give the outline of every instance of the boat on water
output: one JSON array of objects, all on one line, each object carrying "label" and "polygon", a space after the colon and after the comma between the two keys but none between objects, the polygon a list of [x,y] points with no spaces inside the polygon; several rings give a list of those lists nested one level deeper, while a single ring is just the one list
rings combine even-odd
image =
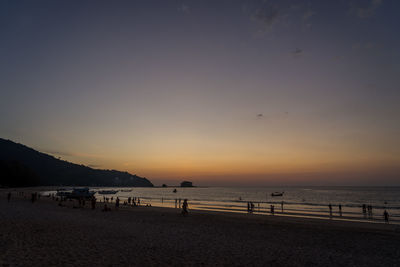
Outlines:
[{"label": "boat on water", "polygon": [[284,192],[274,192],[270,194],[272,195],[270,196],[274,197],[279,196],[283,196]]},{"label": "boat on water", "polygon": [[114,194],[118,193],[118,190],[101,190],[97,192],[100,194]]},{"label": "boat on water", "polygon": [[57,196],[65,197],[71,199],[78,199],[82,198],[86,199],[90,199],[94,196],[95,192],[94,191],[90,191],[89,188],[85,187],[86,188],[75,188],[71,191],[63,190],[57,190]]},{"label": "boat on water", "polygon": [[71,194],[71,190],[68,190],[64,188],[60,188],[55,191],[57,191],[56,196],[68,196],[66,195]]},{"label": "boat on water", "polygon": [[122,192],[132,192],[132,189],[124,189],[122,190],[120,191]]},{"label": "boat on water", "polygon": [[64,191],[68,191],[68,189],[64,188],[59,188],[55,191],[59,192]]}]

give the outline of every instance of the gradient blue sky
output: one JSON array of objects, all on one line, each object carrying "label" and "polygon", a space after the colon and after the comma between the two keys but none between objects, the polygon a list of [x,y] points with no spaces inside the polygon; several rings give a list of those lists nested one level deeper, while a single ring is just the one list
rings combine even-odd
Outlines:
[{"label": "gradient blue sky", "polygon": [[126,170],[148,178],[156,183],[174,183],[185,178],[204,185],[249,184],[400,184],[400,33],[400,0],[331,1],[30,1],[0,1],[0,137],[10,139],[73,162],[86,164],[94,167]]}]

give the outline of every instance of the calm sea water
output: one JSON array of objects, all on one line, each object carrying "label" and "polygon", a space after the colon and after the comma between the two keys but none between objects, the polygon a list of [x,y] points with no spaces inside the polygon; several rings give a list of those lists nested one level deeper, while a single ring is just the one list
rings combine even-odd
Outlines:
[{"label": "calm sea water", "polygon": [[[150,204],[154,206],[167,207],[175,207],[175,199],[179,207],[179,199],[189,199],[189,208],[193,209],[238,212],[247,212],[247,202],[253,202],[255,206],[254,213],[270,215],[271,205],[274,205],[275,215],[288,216],[314,217],[351,220],[363,220],[377,222],[383,222],[383,213],[385,209],[389,212],[391,222],[400,224],[400,187],[247,187],[204,187],[184,188],[176,187],[177,193],[173,193],[174,187],[166,188],[130,188],[131,192],[120,191],[114,195],[101,195],[96,193],[97,200],[102,201],[103,197],[114,198],[119,197],[122,203],[129,197],[140,197],[142,205]],[[362,204],[372,205],[372,214],[362,212]],[[90,188],[95,191],[108,189],[125,190],[129,188]],[[272,192],[284,192],[283,196],[271,197]],[[332,216],[330,216],[328,204],[332,204]],[[340,216],[338,205],[342,204],[342,216]]]}]

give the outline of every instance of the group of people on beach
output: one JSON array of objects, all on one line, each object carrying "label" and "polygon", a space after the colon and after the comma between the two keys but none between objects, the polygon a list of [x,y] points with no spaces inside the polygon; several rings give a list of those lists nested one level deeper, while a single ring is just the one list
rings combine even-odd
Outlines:
[{"label": "group of people on beach", "polygon": [[255,207],[253,202],[247,202],[247,209],[248,213],[253,213],[254,211],[254,207]]},{"label": "group of people on beach", "polygon": [[362,210],[364,217],[367,217],[368,214],[368,218],[372,219],[373,215],[372,210],[372,206],[370,205],[363,204],[362,206]]},{"label": "group of people on beach", "polygon": [[[369,219],[373,219],[373,209],[372,205],[368,205],[364,204],[362,206],[362,212],[365,219],[368,216]],[[389,221],[389,214],[386,209],[385,209],[383,213],[383,216],[386,223],[390,222]],[[386,205],[386,202],[385,203]]]},{"label": "group of people on beach", "polygon": [[[188,213],[188,200],[186,199],[182,200],[177,198],[175,200],[175,208],[182,208],[181,214],[185,217]],[[365,218],[368,216],[369,219],[373,219],[373,209],[372,205],[362,204],[362,212]],[[139,197],[129,197],[123,204],[125,205],[140,206],[141,202]],[[109,198],[103,197],[104,209],[103,207],[102,211],[111,211],[107,204],[113,201],[113,197]],[[49,197],[56,201],[59,201],[59,206],[63,206],[62,202],[68,200],[64,197],[58,197],[53,194],[50,194]],[[30,199],[32,203],[36,202],[41,196],[38,192],[33,192]],[[251,202],[247,202],[247,209],[248,213],[253,213],[255,208],[254,203],[250,201]],[[85,198],[78,198],[78,207],[81,208],[85,207]],[[389,223],[389,212],[385,209],[383,213],[384,222]],[[93,196],[90,200],[92,210],[96,209],[96,197]],[[119,210],[118,209],[120,205],[120,201],[119,197],[116,197],[115,202],[115,210]],[[330,217],[334,216],[333,215],[333,205],[329,203],[328,207]],[[270,204],[270,213],[272,216],[275,212],[275,206]],[[342,217],[342,205],[338,204],[338,210],[339,216]],[[12,196],[12,192],[7,192],[7,201],[10,202]],[[22,191],[17,194],[23,196],[26,200],[26,195]],[[284,204],[282,200],[281,206],[282,214]],[[151,204],[147,204],[146,206],[151,206]],[[77,207],[74,205],[75,209]]]},{"label": "group of people on beach", "polygon": [[[182,212],[181,212],[183,216],[186,216],[188,213],[188,200],[186,199],[183,200],[183,204],[181,198],[175,198],[175,208],[180,208],[178,209],[182,208]],[[163,204],[164,200],[162,197],[162,202]]]},{"label": "group of people on beach", "polygon": [[[368,216],[369,219],[373,219],[373,209],[372,205],[368,205],[364,204],[362,206],[362,213],[365,219]],[[389,214],[386,209],[385,209],[383,213],[383,216],[386,223],[390,222],[389,221]],[[330,217],[334,216],[333,215],[333,209],[332,204],[330,204],[328,205]],[[340,204],[339,203],[338,208],[339,216],[342,217],[342,205]]]},{"label": "group of people on beach", "polygon": [[[253,202],[247,202],[247,212],[249,213],[253,213],[254,211],[255,206]],[[275,205],[270,205],[270,214],[273,215],[275,214]],[[282,200],[281,205],[281,211],[283,214],[284,210],[284,203]],[[260,203],[256,203],[258,204],[258,210],[260,210]]]}]

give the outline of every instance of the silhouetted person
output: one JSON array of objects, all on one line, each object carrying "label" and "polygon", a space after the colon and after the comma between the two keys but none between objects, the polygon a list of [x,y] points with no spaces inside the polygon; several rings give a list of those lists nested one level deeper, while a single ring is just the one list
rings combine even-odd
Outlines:
[{"label": "silhouetted person", "polygon": [[177,208],[177,199],[175,199],[175,208]]},{"label": "silhouetted person", "polygon": [[178,201],[179,203],[179,208],[181,208],[181,201],[180,197]]},{"label": "silhouetted person", "polygon": [[370,205],[369,204],[367,208],[368,210],[368,216],[371,220],[372,218],[372,206]]},{"label": "silhouetted person", "polygon": [[107,205],[108,204],[104,204],[104,207],[102,211],[109,211],[110,210]]},{"label": "silhouetted person", "polygon": [[254,212],[254,203],[252,202],[250,202],[251,208],[251,212]]},{"label": "silhouetted person", "polygon": [[118,197],[116,199],[115,208],[118,209],[119,208],[120,200]]},{"label": "silhouetted person", "polygon": [[271,215],[274,215],[274,205],[271,205],[270,208]]},{"label": "silhouetted person", "polygon": [[182,215],[185,216],[188,214],[188,204],[187,199],[184,199],[182,206]]},{"label": "silhouetted person", "polygon": [[92,197],[91,204],[92,209],[94,210],[96,205],[96,198],[94,197]]},{"label": "silhouetted person", "polygon": [[8,202],[10,202],[11,196],[11,192],[8,192],[7,196]]},{"label": "silhouetted person", "polygon": [[362,206],[362,211],[365,218],[366,216],[366,206],[364,203]]},{"label": "silhouetted person", "polygon": [[330,203],[329,206],[330,215],[332,218],[332,205]]},{"label": "silhouetted person", "polygon": [[282,200],[281,205],[281,211],[283,214],[284,210],[284,203]]},{"label": "silhouetted person", "polygon": [[251,211],[250,206],[250,202],[247,202],[247,210],[249,214]]},{"label": "silhouetted person", "polygon": [[389,214],[385,208],[383,215],[384,215],[384,219],[386,223],[389,223]]},{"label": "silhouetted person", "polygon": [[342,206],[343,205],[339,204],[339,214],[341,218],[342,216]]}]

